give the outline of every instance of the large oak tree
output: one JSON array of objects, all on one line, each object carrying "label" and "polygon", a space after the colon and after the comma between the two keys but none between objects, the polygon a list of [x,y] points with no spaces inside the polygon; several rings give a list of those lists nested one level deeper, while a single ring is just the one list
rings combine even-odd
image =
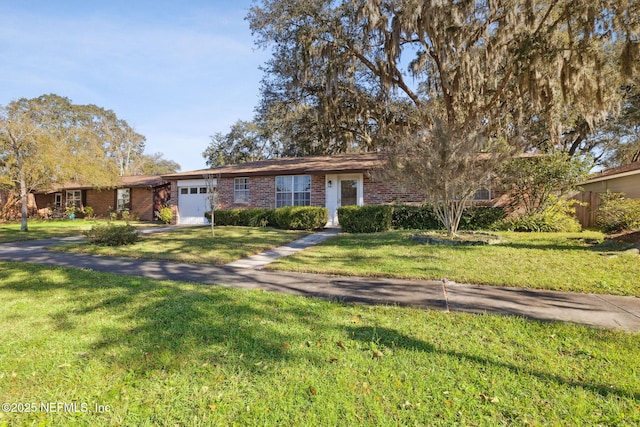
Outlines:
[{"label": "large oak tree", "polygon": [[[339,98],[351,88],[364,88],[375,103],[350,109],[360,117],[368,111],[373,115],[390,110],[398,100],[410,103],[411,109],[397,121],[403,125],[380,135],[393,143],[390,160],[396,181],[406,183],[423,192],[427,201],[435,206],[450,233],[455,233],[461,209],[509,147],[521,147],[526,142],[523,137],[531,122],[544,122],[550,131],[552,147],[559,146],[566,114],[575,113],[590,125],[605,117],[614,106],[610,83],[613,75],[627,78],[638,73],[640,6],[632,0],[321,0],[264,0],[250,10],[248,18],[259,44],[273,49],[274,58],[288,58],[287,87],[303,91],[309,82],[322,82],[322,94],[330,99]],[[343,108],[340,102],[328,102],[326,108]],[[268,71],[282,72],[272,63]],[[349,117],[332,111],[328,116]],[[614,57],[615,61],[608,61],[605,53]],[[359,97],[351,97],[352,102],[359,103]]]}]

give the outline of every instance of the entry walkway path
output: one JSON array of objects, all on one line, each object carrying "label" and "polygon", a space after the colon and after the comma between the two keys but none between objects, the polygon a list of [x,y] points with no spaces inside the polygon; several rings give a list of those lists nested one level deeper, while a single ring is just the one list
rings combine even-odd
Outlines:
[{"label": "entry walkway path", "polygon": [[[54,244],[77,240],[77,238],[59,238],[44,240],[0,244],[0,260],[24,262],[46,265],[90,269],[95,271],[147,277],[159,280],[174,280],[249,289],[257,289],[339,301],[372,304],[390,304],[443,310],[523,316],[532,319],[569,322],[604,328],[640,332],[640,298],[572,293],[525,289],[461,284],[446,281],[367,278],[265,271],[255,268],[257,264],[218,266],[190,264],[162,261],[97,256],[50,251],[46,248]],[[315,243],[309,242],[287,245],[296,248]]]}]

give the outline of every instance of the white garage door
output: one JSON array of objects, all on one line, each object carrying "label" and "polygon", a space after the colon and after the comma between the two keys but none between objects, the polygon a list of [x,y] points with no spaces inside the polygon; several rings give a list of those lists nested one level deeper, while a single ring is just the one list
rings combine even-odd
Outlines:
[{"label": "white garage door", "polygon": [[178,188],[178,200],[179,224],[204,224],[208,223],[204,215],[208,211],[207,186],[205,181],[192,180],[179,183]]}]

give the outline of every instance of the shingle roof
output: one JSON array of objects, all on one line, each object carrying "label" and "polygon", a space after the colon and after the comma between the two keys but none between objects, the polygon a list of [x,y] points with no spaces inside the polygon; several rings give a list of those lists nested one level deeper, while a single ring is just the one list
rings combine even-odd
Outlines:
[{"label": "shingle roof", "polygon": [[[119,177],[119,182],[112,188],[142,188],[159,186],[167,183],[168,182],[158,175],[141,175],[137,176],[125,176]],[[62,185],[56,185],[52,188],[45,191],[40,191],[38,192],[47,193],[56,192],[66,190],[83,190],[96,188],[93,186],[79,183],[69,182]]]},{"label": "shingle roof", "polygon": [[621,176],[632,175],[640,173],[640,161],[614,168],[608,169],[600,172],[592,176],[591,178],[581,184],[592,183],[615,178]]},{"label": "shingle roof", "polygon": [[165,175],[161,177],[168,180],[177,179],[197,179],[209,174],[225,177],[251,176],[260,175],[264,176],[284,174],[310,174],[333,173],[348,173],[368,171],[383,164],[384,160],[384,155],[380,153],[348,153],[333,155],[287,158],[279,158],[245,163],[234,165],[228,165],[214,168]]}]

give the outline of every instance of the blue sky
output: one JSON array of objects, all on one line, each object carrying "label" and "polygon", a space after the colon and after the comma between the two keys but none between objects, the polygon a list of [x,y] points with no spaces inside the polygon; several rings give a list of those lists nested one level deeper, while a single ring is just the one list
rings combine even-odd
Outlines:
[{"label": "blue sky", "polygon": [[255,47],[246,16],[252,0],[212,1],[189,0],[181,1],[146,0],[68,1],[0,0],[0,53],[0,105],[22,97],[30,98],[49,93],[67,97],[77,104],[94,104],[113,111],[147,138],[146,153],[162,152],[165,158],[179,162],[183,171],[204,168],[205,164],[201,154],[210,141],[210,136],[217,132],[226,133],[237,119],[250,120],[259,99],[259,87],[262,74],[258,69],[268,58],[268,53]]}]

